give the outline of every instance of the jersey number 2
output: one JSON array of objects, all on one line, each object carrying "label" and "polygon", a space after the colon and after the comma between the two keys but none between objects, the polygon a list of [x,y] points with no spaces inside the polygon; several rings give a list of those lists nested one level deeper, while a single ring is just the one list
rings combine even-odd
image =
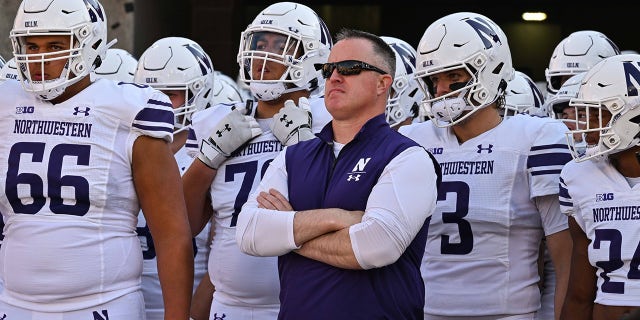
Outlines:
[{"label": "jersey number 2", "polygon": [[[624,282],[612,281],[608,274],[622,267],[624,264],[621,257],[622,239],[622,235],[620,231],[616,229],[595,229],[595,239],[593,242],[593,249],[600,249],[602,241],[606,241],[610,242],[609,249],[609,261],[596,261],[596,265],[604,271],[599,274],[604,280],[601,287],[602,292],[620,294],[624,294]],[[630,269],[627,275],[627,279],[640,279],[640,242],[636,248],[630,264]]]}]

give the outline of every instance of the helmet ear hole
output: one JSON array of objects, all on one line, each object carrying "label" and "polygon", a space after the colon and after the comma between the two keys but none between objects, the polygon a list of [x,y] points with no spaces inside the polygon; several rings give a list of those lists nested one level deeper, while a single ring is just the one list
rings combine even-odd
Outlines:
[{"label": "helmet ear hole", "polygon": [[78,61],[72,64],[72,72],[77,75],[80,75],[85,69],[84,63],[82,61]]},{"label": "helmet ear hole", "polygon": [[407,83],[405,79],[403,78],[398,78],[395,82],[395,86],[398,90],[399,91],[407,86]]},{"label": "helmet ear hole", "polygon": [[603,142],[607,147],[611,148],[615,148],[618,145],[620,144],[621,140],[619,136],[615,134],[608,136],[604,139],[603,138]]},{"label": "helmet ear hole", "polygon": [[298,69],[299,70],[295,70],[292,74],[293,78],[295,79],[299,79],[303,77],[303,71]]},{"label": "helmet ear hole", "polygon": [[91,29],[90,26],[85,25],[78,30],[76,34],[77,36],[80,40],[84,40],[86,38],[91,34],[90,29]]},{"label": "helmet ear hole", "polygon": [[193,83],[191,86],[192,90],[190,91],[199,91],[203,86],[203,82],[202,80],[198,80],[194,82]]},{"label": "helmet ear hole", "polygon": [[308,42],[307,42],[305,47],[306,47],[307,50],[313,50],[317,47],[319,46],[316,43],[316,41],[310,41]]},{"label": "helmet ear hole", "polygon": [[475,69],[479,69],[480,68],[485,64],[486,60],[484,56],[482,55],[478,55],[473,59],[472,64]]}]

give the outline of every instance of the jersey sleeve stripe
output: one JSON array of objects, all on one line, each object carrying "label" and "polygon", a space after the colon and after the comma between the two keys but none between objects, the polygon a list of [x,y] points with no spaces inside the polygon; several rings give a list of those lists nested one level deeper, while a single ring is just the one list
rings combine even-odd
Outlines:
[{"label": "jersey sleeve stripe", "polygon": [[531,151],[536,151],[554,149],[559,149],[566,150],[566,152],[569,152],[569,149],[567,144],[550,144],[548,145],[543,145],[533,146],[531,147]]},{"label": "jersey sleeve stripe", "polygon": [[133,122],[136,124],[144,125],[146,123],[152,126],[165,126],[170,127],[173,131],[174,121],[174,113],[171,109],[146,107],[139,112],[136,116]]},{"label": "jersey sleeve stripe", "polygon": [[561,170],[562,169],[558,169],[556,170],[542,170],[532,171],[531,174],[533,176],[543,175],[556,174],[554,175],[560,174]]},{"label": "jersey sleeve stripe", "polygon": [[[559,203],[561,207],[573,207],[573,203],[571,202],[560,200]],[[564,212],[567,210],[561,210]]]},{"label": "jersey sleeve stripe", "polygon": [[171,103],[169,103],[162,101],[153,99],[149,99],[147,102],[147,104],[152,105],[156,105],[165,106],[171,108],[173,108],[172,107]]},{"label": "jersey sleeve stripe", "polygon": [[186,149],[187,148],[194,149],[198,149],[198,143],[196,142],[191,141],[187,141],[185,144]]},{"label": "jersey sleeve stripe", "polygon": [[188,134],[187,140],[185,144],[185,147],[188,149],[196,149],[196,151],[199,151],[199,142],[196,136],[196,135],[195,131],[191,128],[190,127]]},{"label": "jersey sleeve stripe", "polygon": [[134,122],[133,127],[137,128],[141,130],[148,131],[160,131],[170,133],[174,132],[173,131],[173,126],[169,127],[163,126],[155,126],[143,125],[139,123],[135,123]]},{"label": "jersey sleeve stripe", "polygon": [[570,196],[568,192],[568,189],[561,183],[559,187],[559,196],[562,197],[569,199],[570,199]]},{"label": "jersey sleeve stripe", "polygon": [[573,206],[572,198],[571,197],[569,193],[565,183],[562,177],[559,178],[560,181],[559,186],[559,202],[561,209],[562,212],[566,214]]},{"label": "jersey sleeve stripe", "polygon": [[551,153],[536,154],[532,154],[528,156],[527,163],[527,168],[532,168],[544,166],[562,166],[568,162],[571,161],[571,157],[569,153],[557,152],[549,152]]}]

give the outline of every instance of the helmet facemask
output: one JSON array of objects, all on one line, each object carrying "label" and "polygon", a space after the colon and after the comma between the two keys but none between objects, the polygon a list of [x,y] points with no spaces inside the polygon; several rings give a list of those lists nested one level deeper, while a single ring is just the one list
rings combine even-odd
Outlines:
[{"label": "helmet facemask", "polygon": [[[574,108],[576,119],[564,119],[565,124],[576,129],[570,129],[565,133],[573,158],[578,162],[584,161],[594,158],[599,159],[603,159],[605,154],[611,153],[620,145],[619,141],[611,129],[610,125],[611,114],[604,105],[613,101],[594,101],[575,99],[571,99],[569,106]],[[616,103],[623,103],[621,100]]]},{"label": "helmet facemask", "polygon": [[[266,31],[263,27],[262,31],[248,32],[243,35],[241,44],[242,48],[239,58],[242,67],[241,80],[247,82],[253,94],[266,101],[276,99],[284,93],[304,89],[309,89],[307,83],[300,83],[304,77],[303,60],[307,58],[304,53],[301,37],[295,35],[283,34],[276,30]],[[268,73],[278,70],[280,65],[284,68],[283,73],[277,78]]]},{"label": "helmet facemask", "polygon": [[[175,133],[185,130],[190,127],[192,114],[196,111],[206,109],[210,105],[209,101],[211,100],[212,88],[206,88],[202,79],[194,79],[186,83],[173,84],[169,83],[158,84],[152,85],[153,88],[162,91],[184,91],[184,103],[177,107],[173,107],[173,111],[175,116],[174,125],[174,133]],[[198,104],[202,104],[204,107],[198,107]]]},{"label": "helmet facemask", "polygon": [[[423,106],[429,116],[438,127],[449,127],[459,123],[467,118],[477,110],[486,106],[497,100],[490,101],[485,89],[478,80],[478,72],[466,63],[462,64],[447,66],[436,71],[430,72],[426,72],[426,76],[418,79],[426,98],[423,102]],[[465,82],[457,82],[450,85],[451,91],[437,98],[434,86],[429,77],[436,74],[455,70],[457,69],[463,69],[471,78]],[[480,96],[480,100],[475,99]]]},{"label": "helmet facemask", "polygon": [[[81,28],[76,28],[69,32],[47,32],[42,34],[32,33],[28,35],[18,35],[12,32],[12,39],[15,61],[18,68],[18,74],[25,90],[37,94],[42,100],[51,100],[61,95],[67,87],[76,83],[90,73],[88,72],[101,62],[99,55],[95,60],[93,65],[86,65],[83,53],[82,46],[87,44],[82,39],[86,39],[90,26],[85,26]],[[54,52],[30,54],[27,51],[30,36],[39,36],[68,36],[69,40],[70,48]],[[53,79],[39,79],[31,73],[30,64],[35,64],[40,67],[34,70],[42,76],[45,74],[45,63],[61,60],[67,60],[59,76]]]}]

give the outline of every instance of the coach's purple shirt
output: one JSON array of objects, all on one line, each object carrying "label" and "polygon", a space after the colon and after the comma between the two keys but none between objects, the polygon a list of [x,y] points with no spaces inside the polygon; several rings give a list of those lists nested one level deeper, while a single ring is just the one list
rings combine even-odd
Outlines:
[{"label": "coach's purple shirt", "polygon": [[[349,270],[334,267],[318,261],[306,258],[293,252],[279,257],[279,268],[281,287],[280,297],[281,305],[279,319],[395,319],[422,319],[425,292],[420,270],[421,260],[424,254],[429,218],[406,250],[395,263],[384,267],[367,270]],[[353,140],[343,147],[338,157],[334,157],[332,128],[330,122],[318,135],[319,139],[308,140],[289,147],[286,154],[286,167],[288,175],[289,201],[295,211],[324,208],[340,208],[348,210],[365,210],[368,196],[388,163],[396,156],[408,148],[419,145],[390,128],[383,114],[367,122]]]}]

